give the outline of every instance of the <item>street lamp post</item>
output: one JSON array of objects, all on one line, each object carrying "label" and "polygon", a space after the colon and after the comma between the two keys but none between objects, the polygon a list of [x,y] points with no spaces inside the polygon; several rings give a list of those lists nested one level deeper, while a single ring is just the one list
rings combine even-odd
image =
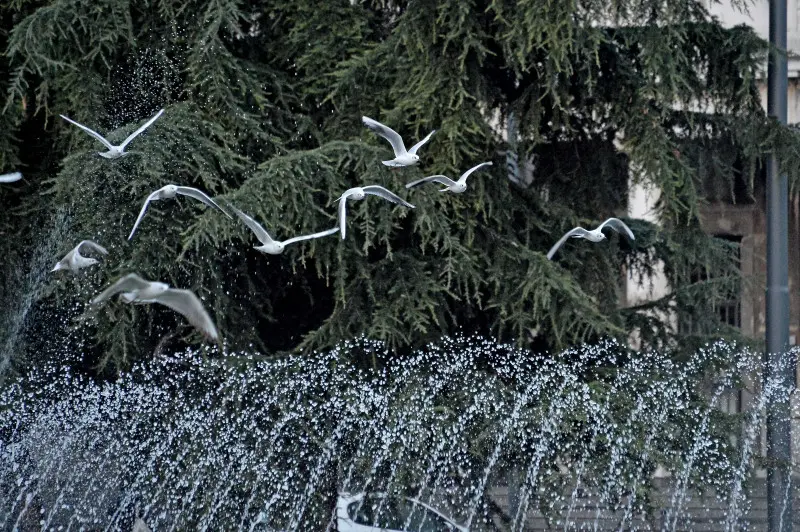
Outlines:
[{"label": "street lamp post", "polygon": [[[778,379],[787,390],[794,384],[794,364],[786,364],[783,358],[789,346],[788,235],[788,184],[786,174],[780,170],[775,153],[770,153],[767,160],[767,185],[766,189],[767,231],[766,344],[767,359],[766,370],[768,379]],[[790,419],[789,397],[785,394],[779,393],[774,395],[767,408],[767,447],[768,469],[767,474],[768,528],[769,532],[792,532],[791,456]],[[768,114],[783,124],[787,124],[787,82],[788,72],[786,51],[787,37],[786,17],[787,13],[786,0],[770,0],[769,29],[770,50],[768,64]]]}]

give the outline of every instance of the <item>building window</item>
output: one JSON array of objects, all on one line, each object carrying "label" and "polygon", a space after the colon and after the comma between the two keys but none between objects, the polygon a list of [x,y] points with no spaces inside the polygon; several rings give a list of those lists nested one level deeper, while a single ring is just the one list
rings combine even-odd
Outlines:
[{"label": "building window", "polygon": [[[741,283],[737,283],[735,287],[730,290],[725,299],[721,303],[717,305],[717,311],[721,322],[730,326],[741,329],[742,325],[741,314]],[[718,238],[726,240],[735,245],[735,257],[737,270],[741,272],[741,236],[725,235],[714,235]]]}]

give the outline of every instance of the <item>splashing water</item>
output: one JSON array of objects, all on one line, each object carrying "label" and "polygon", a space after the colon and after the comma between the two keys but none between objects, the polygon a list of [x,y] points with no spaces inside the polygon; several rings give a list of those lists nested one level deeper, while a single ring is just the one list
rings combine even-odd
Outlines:
[{"label": "splashing water", "polygon": [[7,294],[0,303],[5,307],[0,316],[0,331],[6,331],[5,337],[0,336],[0,384],[2,384],[14,361],[14,357],[21,351],[19,343],[28,315],[42,288],[56,256],[58,248],[62,243],[68,228],[69,219],[64,209],[55,212],[49,229],[33,252],[30,260],[26,261],[27,270],[18,269],[10,276],[16,280],[10,284],[19,287]]},{"label": "splashing water", "polygon": [[[344,344],[329,353],[267,361],[245,355],[209,360],[189,351],[142,364],[116,382],[98,384],[61,368],[40,369],[0,394],[0,529],[129,529],[137,513],[154,530],[335,530],[338,494],[387,493],[406,496],[415,501],[396,528],[408,530],[441,530],[421,517],[425,503],[474,530],[533,530],[548,525],[571,530],[639,530],[691,528],[698,512],[687,501],[701,491],[722,514],[699,513],[709,529],[740,529],[749,527],[746,481],[754,475],[753,456],[764,407],[775,394],[793,393],[767,381],[753,400],[754,409],[742,418],[726,418],[715,405],[738,375],[761,375],[761,357],[735,346],[714,343],[680,364],[655,353],[631,353],[615,343],[578,347],[548,359],[484,339],[446,339],[406,358],[392,359],[380,344],[363,340]],[[352,514],[369,513],[376,521],[389,520],[392,509],[385,498],[378,503],[354,502]],[[513,469],[521,472],[519,504],[509,510],[502,498],[502,487]],[[654,503],[653,473],[658,465],[674,478],[661,504]],[[384,369],[363,371],[352,360],[354,353],[377,352]],[[733,423],[742,438],[733,444],[720,422]]]}]

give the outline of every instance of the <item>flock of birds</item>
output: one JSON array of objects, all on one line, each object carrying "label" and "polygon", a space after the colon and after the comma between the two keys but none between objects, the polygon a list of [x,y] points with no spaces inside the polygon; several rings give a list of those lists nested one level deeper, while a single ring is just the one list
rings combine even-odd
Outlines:
[{"label": "flock of birds", "polygon": [[[191,290],[175,289],[164,283],[147,281],[135,273],[130,273],[120,278],[92,300],[93,304],[101,303],[118,294],[123,302],[138,304],[160,303],[183,315],[189,323],[213,341],[219,341],[218,330],[199,298]],[[281,254],[287,245],[301,241],[329,236],[339,232],[344,240],[346,235],[346,200],[362,200],[368,195],[377,196],[396,204],[413,209],[413,205],[379,184],[347,189],[338,199],[338,224],[334,228],[312,234],[297,236],[281,241],[276,240],[254,219],[226,201],[226,205],[252,232],[261,244],[253,248],[266,254]],[[383,165],[396,168],[415,165],[420,161],[417,151],[431,139],[435,130],[407,150],[398,132],[364,115],[362,119],[365,126],[389,142],[394,150],[394,159],[382,161]],[[169,184],[153,192],[147,197],[127,240],[131,240],[144,217],[151,202],[164,199],[172,199],[180,195],[194,198],[232,218],[228,211],[199,189]],[[634,235],[625,223],[616,218],[610,218],[591,231],[577,226],[565,234],[547,253],[549,261],[568,238],[583,238],[595,243],[606,239],[602,231],[607,226],[634,241]],[[57,263],[52,271],[65,270],[74,272],[98,263],[97,259],[81,255],[92,252],[107,256],[108,251],[102,246],[90,240],[83,240]],[[78,127],[103,144],[108,150],[97,154],[107,159],[117,159],[129,154],[125,149],[139,135],[149,128],[163,113],[162,109],[118,145],[114,145],[97,132],[62,115],[63,119]],[[433,175],[405,184],[408,189],[427,183],[437,183],[444,186],[439,192],[463,193],[467,188],[467,178],[476,171],[491,166],[492,162],[485,162],[468,169],[457,181],[443,175]],[[23,179],[20,172],[0,175],[0,183],[11,183]]]}]

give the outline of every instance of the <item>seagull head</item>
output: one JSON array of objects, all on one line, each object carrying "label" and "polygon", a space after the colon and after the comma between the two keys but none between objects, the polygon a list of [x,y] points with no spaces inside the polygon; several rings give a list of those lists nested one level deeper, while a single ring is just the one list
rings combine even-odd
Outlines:
[{"label": "seagull head", "polygon": [[161,190],[164,196],[168,198],[172,198],[176,197],[178,189],[178,186],[177,186],[173,184],[168,184],[170,185],[163,186]]},{"label": "seagull head", "polygon": [[419,156],[416,154],[410,154],[412,160],[414,164],[418,163],[419,161]]}]

